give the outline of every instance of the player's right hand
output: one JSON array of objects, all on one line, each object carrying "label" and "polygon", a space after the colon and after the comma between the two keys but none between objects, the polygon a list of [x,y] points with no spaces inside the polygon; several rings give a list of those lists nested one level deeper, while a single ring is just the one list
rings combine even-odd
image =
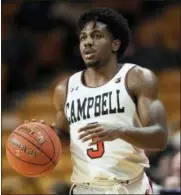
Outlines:
[{"label": "player's right hand", "polygon": [[24,124],[31,122],[40,122],[41,123],[49,126],[53,129],[55,129],[56,124],[54,123],[50,124],[52,125],[45,124],[47,123],[43,120],[38,121],[35,119],[31,119],[31,121],[26,120],[25,119]]}]

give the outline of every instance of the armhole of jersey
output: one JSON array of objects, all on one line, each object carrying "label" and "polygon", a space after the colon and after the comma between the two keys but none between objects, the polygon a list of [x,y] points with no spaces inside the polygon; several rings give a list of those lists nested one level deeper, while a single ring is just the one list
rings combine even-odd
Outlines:
[{"label": "armhole of jersey", "polygon": [[132,93],[129,89],[128,86],[128,75],[131,70],[136,67],[136,65],[132,67],[127,71],[127,72],[124,79],[125,85],[126,90],[128,94],[134,103],[137,108],[137,99]]},{"label": "armhole of jersey", "polygon": [[66,85],[66,94],[65,103],[64,108],[65,106],[67,101],[68,95],[69,83],[70,77],[68,77]]},{"label": "armhole of jersey", "polygon": [[[65,103],[66,103],[68,98],[69,86],[73,84],[72,83],[74,80],[74,78],[75,80],[78,74],[79,73],[83,72],[81,70],[80,72],[78,72],[68,77],[66,85],[66,94]],[[80,82],[79,80],[78,82]],[[70,80],[71,80],[71,81],[70,82]],[[72,80],[73,80],[73,81],[72,82]],[[74,82],[74,84],[75,84],[75,83]]]},{"label": "armhole of jersey", "polygon": [[132,67],[127,71],[127,72],[125,76],[125,81],[124,79],[125,85],[125,87],[128,94],[132,100],[135,105],[136,111],[135,115],[135,119],[139,127],[141,127],[142,126],[139,115],[138,110],[138,104],[137,97],[133,95],[131,91],[129,90],[128,85],[128,75],[131,70],[136,67],[136,65]]},{"label": "armhole of jersey", "polygon": [[136,111],[135,115],[136,113],[136,118],[135,118],[137,123],[140,125],[141,125],[141,123],[138,111],[138,102],[137,97],[133,95],[133,93],[129,90],[128,85],[128,75],[131,70],[136,67],[136,65],[132,67],[127,71],[127,72],[124,79],[125,87],[128,94],[132,100],[135,105]]}]

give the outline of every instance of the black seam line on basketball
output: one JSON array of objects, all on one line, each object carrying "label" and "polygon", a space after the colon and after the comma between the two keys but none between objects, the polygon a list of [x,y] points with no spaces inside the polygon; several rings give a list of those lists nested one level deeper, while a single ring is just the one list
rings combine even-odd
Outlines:
[{"label": "black seam line on basketball", "polygon": [[[54,149],[54,145],[53,147],[53,153],[52,157],[49,157],[49,158],[51,161],[54,157],[55,152]],[[37,141],[35,137],[34,137],[29,134],[25,134],[29,136],[36,141]],[[44,131],[49,138],[51,142],[52,142],[52,141],[46,132],[47,131]],[[41,126],[36,125],[39,127]],[[14,131],[17,133],[19,132]],[[39,128],[40,130],[42,129],[40,128]],[[53,144],[52,143],[52,145],[53,145]]]},{"label": "black seam line on basketball", "polygon": [[53,162],[51,161],[46,162],[48,163],[42,164],[38,164],[26,161],[20,158],[19,158],[15,155],[14,155],[12,151],[7,147],[8,151],[16,158],[19,160],[29,164],[36,165],[40,166],[48,164],[49,162]]},{"label": "black seam line on basketball", "polygon": [[[51,160],[54,158],[55,153],[55,149],[54,144],[51,138],[47,132],[45,131],[44,131],[49,138],[52,144],[53,148],[53,157],[52,155]],[[41,128],[37,123],[37,125],[41,130]]]},{"label": "black seam line on basketball", "polygon": [[[51,168],[53,168],[51,167],[55,165],[53,164],[51,164],[51,166],[47,168],[42,171],[35,174],[23,173],[24,176],[29,175],[33,175],[31,176],[35,175],[35,176],[43,173],[47,171]],[[53,161],[48,161],[51,162]]]},{"label": "black seam line on basketball", "polygon": [[[37,173],[38,174],[44,173],[44,172],[49,170],[51,168],[53,168],[51,167],[55,164],[52,164],[51,166],[41,172]],[[58,155],[55,161],[59,158],[60,152],[60,147],[59,150]],[[25,177],[26,175],[29,176],[27,175],[32,175],[32,176],[37,174],[30,174],[24,173]],[[49,162],[50,162],[50,161],[49,160]],[[51,162],[52,162],[52,161],[51,160]]]},{"label": "black seam line on basketball", "polygon": [[[53,165],[54,167],[54,164],[51,165],[51,166],[46,169],[41,172],[37,173],[38,175],[41,174],[47,171],[52,168]],[[24,173],[24,176],[32,175],[32,176],[37,174],[30,174]],[[51,162],[53,161],[48,161]],[[58,156],[59,158],[59,155]],[[56,159],[57,161],[57,158]],[[40,175],[40,176],[41,176],[42,175]]]},{"label": "black seam line on basketball", "polygon": [[[55,153],[55,148],[52,140],[48,133],[47,134],[46,129],[44,132],[49,138],[52,144],[53,148],[53,153],[52,157],[49,157],[51,160],[52,161],[54,157]],[[37,123],[36,125],[41,132],[42,128],[42,127]],[[32,137],[32,138],[36,140],[36,138]],[[28,135],[31,137],[29,134]]]},{"label": "black seam line on basketball", "polygon": [[[49,157],[45,152],[41,150],[42,149],[37,146],[32,142],[22,135],[16,132],[12,132],[22,137],[32,144],[34,146],[46,156],[49,160],[46,164],[51,161],[54,163],[52,164],[56,164],[51,160],[53,159]],[[32,138],[34,139],[33,136]],[[31,137],[31,136],[30,135],[30,137]]]},{"label": "black seam line on basketball", "polygon": [[16,132],[13,132],[13,133],[18,135],[22,137],[29,142],[34,146],[46,156],[49,160],[53,162],[53,164],[55,164],[52,160],[45,152],[41,150],[42,149],[37,146],[32,142],[22,135]]},{"label": "black seam line on basketball", "polygon": [[[51,158],[49,157],[52,162],[54,162],[54,164],[57,164],[55,163],[57,159],[56,157],[56,160],[54,161],[53,160],[55,156],[55,147],[54,143],[51,138],[45,130],[44,132],[49,138],[52,144],[53,148],[53,156]],[[33,137],[28,134],[25,134],[29,136],[36,141],[37,141],[35,137]],[[37,123],[38,129],[42,130],[41,129],[41,128]],[[60,153],[60,147],[59,149],[58,156],[57,157],[59,157]],[[46,164],[50,162],[49,160]],[[17,133],[17,132],[16,131],[16,133]],[[55,133],[55,132],[54,131],[54,133]],[[43,163],[43,165],[44,165],[44,164]]]},{"label": "black seam line on basketball", "polygon": [[[54,143],[49,135],[45,130],[44,132],[49,138],[52,144],[53,148],[53,153],[52,157],[49,157],[49,159],[53,162],[55,163],[53,164],[56,164],[53,160],[55,156],[55,147]],[[29,136],[36,141],[37,141],[35,137],[33,137],[28,134],[25,134]],[[37,123],[38,130],[39,128],[41,130],[42,129],[41,126],[40,127]],[[60,147],[59,149],[59,154],[60,154]],[[55,135],[56,135],[56,134],[54,131]],[[16,131],[16,133],[17,133],[17,132]],[[41,151],[41,150],[40,149],[40,151]],[[59,156],[59,155],[58,155],[58,156]]]},{"label": "black seam line on basketball", "polygon": [[[54,146],[53,140],[51,138],[46,131],[44,131],[46,134],[48,136],[51,142],[53,147],[53,154],[51,158],[51,162],[53,159],[55,154],[55,146]],[[41,127],[38,124],[37,125],[41,129]],[[54,132],[55,133],[55,132]],[[56,134],[55,135],[56,135]]]}]

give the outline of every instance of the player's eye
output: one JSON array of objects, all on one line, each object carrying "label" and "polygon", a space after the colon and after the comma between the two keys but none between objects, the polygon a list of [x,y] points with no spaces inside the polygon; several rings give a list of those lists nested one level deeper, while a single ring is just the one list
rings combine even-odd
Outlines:
[{"label": "player's eye", "polygon": [[79,40],[80,38],[80,41],[84,41],[86,38],[86,36],[80,36]]},{"label": "player's eye", "polygon": [[102,36],[99,34],[95,34],[94,37],[96,39],[100,39]]}]

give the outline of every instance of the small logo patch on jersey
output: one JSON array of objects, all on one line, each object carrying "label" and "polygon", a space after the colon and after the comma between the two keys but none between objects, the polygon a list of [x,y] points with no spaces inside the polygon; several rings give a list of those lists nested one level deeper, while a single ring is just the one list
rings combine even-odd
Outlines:
[{"label": "small logo patch on jersey", "polygon": [[70,92],[77,91],[79,88],[79,86],[76,86],[76,88],[71,88]]},{"label": "small logo patch on jersey", "polygon": [[115,81],[115,83],[120,83],[121,81],[121,76],[120,78],[116,78]]}]

